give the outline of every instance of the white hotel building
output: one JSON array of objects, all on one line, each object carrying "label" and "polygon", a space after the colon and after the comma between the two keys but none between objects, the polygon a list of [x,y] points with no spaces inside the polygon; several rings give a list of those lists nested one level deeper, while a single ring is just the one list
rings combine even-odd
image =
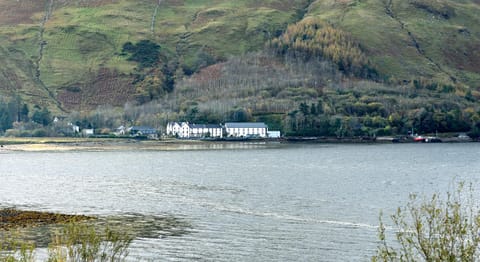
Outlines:
[{"label": "white hotel building", "polygon": [[225,126],[224,126],[227,137],[237,137],[239,138],[244,137],[246,138],[251,137],[255,137],[266,138],[268,133],[268,128],[266,124],[258,122],[231,122],[229,123],[225,123]]},{"label": "white hotel building", "polygon": [[178,123],[176,122],[168,123],[166,131],[167,135],[174,136],[181,138],[203,138],[207,137],[216,138],[223,138],[223,130],[222,126],[214,124],[190,124],[187,122]]},{"label": "white hotel building", "polygon": [[227,123],[223,126],[216,124],[190,124],[187,122],[176,123],[178,122],[172,122],[167,124],[166,134],[170,136],[175,136],[179,138],[203,138],[207,137],[216,138],[223,138],[224,136],[234,138],[266,138],[268,135],[268,128],[266,124],[254,122],[231,122]]}]

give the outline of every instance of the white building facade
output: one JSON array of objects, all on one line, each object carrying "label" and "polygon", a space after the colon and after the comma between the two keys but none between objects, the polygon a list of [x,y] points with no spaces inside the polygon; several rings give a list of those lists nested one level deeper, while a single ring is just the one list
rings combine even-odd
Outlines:
[{"label": "white building facade", "polygon": [[271,138],[281,138],[281,132],[279,131],[270,131],[270,129],[267,133],[268,137]]},{"label": "white building facade", "polygon": [[222,126],[213,124],[190,124],[189,127],[189,138],[222,138],[223,136],[223,130]]},{"label": "white building facade", "polygon": [[224,126],[227,137],[244,138],[258,137],[262,138],[266,138],[268,133],[268,128],[266,124],[258,122],[232,122],[230,123],[225,123],[225,126]]},{"label": "white building facade", "polygon": [[172,123],[168,123],[166,131],[168,136],[175,136],[179,138],[208,138],[206,137],[215,138],[223,138],[223,130],[222,126],[213,124],[190,124],[187,122],[178,123],[173,121]]},{"label": "white building facade", "polygon": [[181,126],[179,123],[175,122],[169,122],[167,125],[166,130],[166,134],[170,136],[174,136],[179,133]]},{"label": "white building facade", "polygon": [[182,138],[188,138],[189,136],[189,126],[188,122],[180,122],[182,123],[175,122],[171,122],[167,124],[166,133],[167,135]]}]

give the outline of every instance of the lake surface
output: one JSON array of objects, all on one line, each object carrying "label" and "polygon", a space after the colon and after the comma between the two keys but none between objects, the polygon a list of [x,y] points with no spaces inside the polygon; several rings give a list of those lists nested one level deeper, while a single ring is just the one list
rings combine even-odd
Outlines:
[{"label": "lake surface", "polygon": [[103,216],[137,214],[155,217],[173,217],[189,225],[182,234],[160,234],[156,237],[142,237],[135,240],[131,252],[133,260],[192,261],[368,261],[375,252],[379,210],[391,215],[397,207],[405,204],[410,193],[430,194],[454,189],[457,181],[472,182],[478,190],[480,167],[480,144],[392,144],[352,145],[262,144],[221,144],[216,149],[200,148],[171,151],[64,152],[15,152],[3,151],[0,155],[0,206]]}]

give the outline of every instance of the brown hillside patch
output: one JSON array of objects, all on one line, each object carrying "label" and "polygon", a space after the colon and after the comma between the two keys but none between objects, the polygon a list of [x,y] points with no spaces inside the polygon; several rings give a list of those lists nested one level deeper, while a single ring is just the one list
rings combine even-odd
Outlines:
[{"label": "brown hillside patch", "polygon": [[216,9],[209,9],[201,11],[198,12],[195,17],[194,24],[198,25],[202,25],[212,21],[214,21],[226,15],[231,11],[227,9],[220,9],[214,8]]},{"label": "brown hillside patch", "polygon": [[92,0],[88,1],[81,1],[81,5],[94,7],[106,5],[115,3],[117,1],[113,0]]},{"label": "brown hillside patch", "polygon": [[0,90],[12,91],[19,90],[23,87],[21,81],[15,72],[16,71],[6,68],[0,68],[0,82],[2,83],[0,86]]},{"label": "brown hillside patch", "polygon": [[44,1],[34,0],[24,0],[20,1],[4,0],[0,0],[0,25],[30,24],[35,22],[31,19],[33,14],[44,11],[45,5]]},{"label": "brown hillside patch", "polygon": [[267,3],[265,3],[261,1],[255,1],[251,3],[250,2],[249,8],[256,8],[267,7],[272,8],[278,10],[284,11],[286,12],[292,10],[294,7],[295,3],[290,3],[290,1],[274,1]]},{"label": "brown hillside patch", "polygon": [[88,109],[95,108],[96,106],[108,104],[114,106],[123,106],[128,101],[132,100],[134,97],[135,91],[131,83],[133,79],[129,76],[123,75],[108,69],[101,69],[95,77],[89,81],[91,83],[73,85],[69,88],[62,90],[58,95],[58,99],[66,109]]},{"label": "brown hillside patch", "polygon": [[225,63],[219,63],[207,67],[202,69],[200,72],[196,74],[192,77],[194,81],[200,84],[205,84],[211,81],[217,80],[221,78],[222,76],[222,72],[225,65]]},{"label": "brown hillside patch", "polygon": [[[33,15],[37,13],[41,13],[45,12],[45,1],[37,0],[23,0],[19,1],[9,0],[0,0],[0,25],[5,25],[28,24],[37,23],[40,21],[33,21],[32,19]],[[76,1],[66,0],[62,0],[60,1],[55,1],[55,8],[59,8],[64,6],[97,7],[105,5],[117,3],[115,0],[80,0]],[[154,1],[156,0],[149,0]]]},{"label": "brown hillside patch", "polygon": [[183,0],[166,0],[165,3],[169,6],[183,6],[185,1]]},{"label": "brown hillside patch", "polygon": [[[260,8],[264,7],[278,10],[284,12],[289,12],[299,8],[304,8],[307,1],[300,1],[298,0],[294,1],[290,1],[278,0],[276,1],[270,1],[266,2],[262,1],[251,1],[248,5],[249,8]],[[336,0],[339,1],[352,1],[350,0]]]},{"label": "brown hillside patch", "polygon": [[[480,43],[472,41],[465,44],[457,49],[453,49],[443,48],[442,51],[445,61],[452,66],[457,69],[464,70],[477,73],[480,73]],[[454,39],[449,39],[446,46],[455,46]]]},{"label": "brown hillside patch", "polygon": [[[97,7],[110,4],[114,4],[119,1],[113,0],[74,0],[76,1],[68,0],[57,0],[55,4],[57,6],[55,7],[69,6],[88,7]],[[153,1],[155,0],[151,0],[149,1]]]}]

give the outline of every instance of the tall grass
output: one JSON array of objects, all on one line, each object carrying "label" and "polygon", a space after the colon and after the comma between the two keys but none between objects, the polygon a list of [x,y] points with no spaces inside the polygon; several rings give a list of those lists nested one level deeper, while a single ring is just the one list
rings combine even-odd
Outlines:
[{"label": "tall grass", "polygon": [[20,240],[17,232],[13,231],[8,231],[1,234],[0,245],[0,262],[27,262],[35,260],[35,255],[34,253],[35,245],[31,242]]},{"label": "tall grass", "polygon": [[[128,249],[134,238],[126,232],[121,232],[113,230],[108,227],[100,230],[96,228],[91,224],[76,222],[70,222],[53,232],[51,241],[48,248],[48,257],[46,261],[51,262],[82,261],[124,261],[129,254]],[[31,242],[23,240],[13,231],[6,231],[0,241],[0,262],[24,262],[37,261],[35,251],[35,244]]]}]

